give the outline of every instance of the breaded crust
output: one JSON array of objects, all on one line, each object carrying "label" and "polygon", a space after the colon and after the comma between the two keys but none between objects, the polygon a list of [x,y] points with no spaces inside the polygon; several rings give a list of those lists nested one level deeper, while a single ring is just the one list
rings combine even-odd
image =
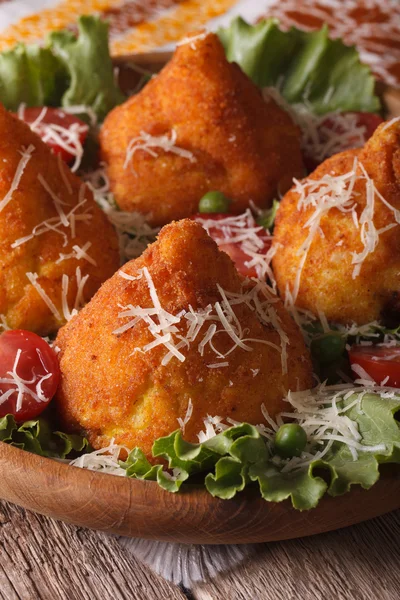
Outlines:
[{"label": "breaded crust", "polygon": [[[102,158],[107,163],[111,187],[119,206],[126,211],[137,211],[150,215],[149,220],[153,225],[163,225],[172,220],[184,218],[197,212],[198,202],[205,193],[211,190],[219,190],[233,200],[232,210],[239,213],[249,206],[250,201],[261,207],[268,207],[278,189],[283,193],[291,184],[293,176],[302,176],[303,170],[300,149],[300,131],[288,115],[271,99],[267,104],[262,98],[260,91],[236,64],[228,63],[223,48],[216,35],[210,33],[206,38],[179,46],[173,57],[161,73],[150,81],[141,92],[113,110],[105,119],[100,136]],[[151,153],[138,149],[125,166],[128,144],[144,132],[155,136],[170,135],[174,130],[177,135],[176,146],[192,153],[192,159],[151,147]]]},{"label": "breaded crust", "polygon": [[[382,319],[391,301],[396,298],[400,289],[400,238],[398,225],[380,234],[375,250],[368,255],[362,263],[360,274],[353,278],[353,255],[362,251],[364,247],[360,239],[362,223],[357,228],[351,212],[343,213],[333,207],[321,221],[321,234],[317,233],[311,246],[302,273],[296,305],[316,313],[321,309],[330,321],[346,324],[354,322],[362,324]],[[355,156],[362,164],[378,191],[393,208],[400,210],[400,122],[389,125],[383,123],[361,150],[346,151],[330,158],[317,168],[309,179],[318,181],[326,174],[338,176],[352,171]],[[273,268],[281,295],[285,295],[286,287],[293,290],[301,256],[299,251],[309,232],[306,224],[315,209],[298,210],[297,205],[300,195],[292,189],[284,197],[279,208],[274,233],[274,243],[279,245],[273,261]],[[375,194],[374,215],[373,219],[375,227],[378,231],[396,222],[394,214]],[[359,220],[366,203],[366,181],[359,176],[355,184],[353,198]]]},{"label": "breaded crust", "polygon": [[[207,415],[218,416],[257,424],[264,421],[261,409],[262,403],[273,416],[283,408],[282,396],[287,389],[304,389],[312,386],[312,371],[309,357],[300,332],[278,298],[274,297],[271,301],[283,329],[289,337],[287,374],[282,372],[279,334],[272,325],[262,325],[253,310],[244,304],[235,305],[234,311],[247,337],[272,343],[275,347],[259,342],[250,342],[251,352],[238,347],[227,354],[234,344],[226,332],[216,334],[212,341],[229,365],[216,368],[208,367],[219,362],[216,353],[207,345],[202,356],[198,347],[210,324],[210,320],[203,325],[195,341],[181,349],[185,357],[184,363],[174,357],[163,367],[161,363],[168,350],[162,344],[144,353],[136,350],[155,340],[143,320],[119,335],[112,333],[131,318],[118,316],[125,306],[153,307],[145,276],[133,281],[116,274],[104,284],[88,305],[73,320],[60,330],[56,342],[60,349],[61,383],[55,401],[63,426],[69,431],[83,431],[95,448],[107,446],[112,438],[130,448],[138,445],[149,455],[154,440],[179,428],[177,418],[184,419],[190,399],[193,405],[193,412],[185,428],[185,438],[195,441]],[[199,224],[190,219],[164,226],[157,241],[149,247],[141,257],[124,265],[123,272],[135,278],[143,267],[147,267],[163,308],[174,315],[191,307],[196,311],[221,299],[217,283],[226,291],[239,292],[243,284],[230,258],[222,252]],[[185,335],[186,329],[182,320],[177,326],[180,334]]]},{"label": "breaded crust", "polygon": [[[77,293],[76,268],[80,267],[82,277],[90,275],[84,287],[84,297],[88,301],[103,282],[115,272],[119,265],[118,245],[115,231],[93,199],[92,193],[27,125],[13,116],[0,106],[0,198],[4,198],[10,189],[24,151],[31,147],[31,155],[10,201],[0,211],[0,314],[4,315],[9,327],[27,329],[45,336],[54,332],[65,322],[62,304],[62,277],[67,274],[69,281],[67,300],[69,309],[73,309]],[[26,273],[38,274],[37,282],[48,296],[60,314],[60,318],[56,318],[29,280]],[[60,261],[60,254],[69,255],[74,254],[74,246],[84,247],[90,241],[87,253],[95,264],[83,259],[71,258]],[[45,232],[13,248],[15,242],[41,229],[40,224],[48,221],[49,227]],[[60,211],[67,215],[74,209],[71,226],[60,224]],[[75,208],[85,199],[81,207]]]}]

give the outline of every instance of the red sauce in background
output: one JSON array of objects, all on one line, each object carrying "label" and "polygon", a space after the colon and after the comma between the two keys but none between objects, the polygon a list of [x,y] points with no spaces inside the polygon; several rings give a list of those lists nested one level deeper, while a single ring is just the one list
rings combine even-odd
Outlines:
[{"label": "red sauce in background", "polygon": [[400,4],[399,0],[276,0],[275,4],[269,8],[263,17],[275,17],[279,19],[284,30],[292,26],[308,31],[320,28],[324,23],[328,24],[331,38],[342,38],[347,45],[356,45],[363,62],[369,64],[375,76],[389,85],[400,87]]},{"label": "red sauce in background", "polygon": [[110,37],[112,37],[125,32],[127,29],[132,28],[155,17],[159,11],[171,8],[184,0],[145,0],[140,3],[127,1],[118,6],[104,10],[101,14],[108,21]]}]

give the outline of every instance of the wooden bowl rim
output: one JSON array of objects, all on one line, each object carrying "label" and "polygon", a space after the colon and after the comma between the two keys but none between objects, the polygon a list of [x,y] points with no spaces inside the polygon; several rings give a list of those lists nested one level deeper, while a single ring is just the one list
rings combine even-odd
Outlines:
[{"label": "wooden bowl rim", "polygon": [[359,486],[353,486],[350,492],[335,498],[325,495],[316,508],[302,512],[293,508],[289,500],[278,503],[270,503],[262,499],[256,486],[238,494],[231,501],[212,497],[202,485],[185,483],[176,495],[160,488],[156,482],[130,479],[70,466],[60,461],[39,456],[5,443],[0,443],[0,499],[13,502],[35,512],[74,524],[124,536],[185,543],[215,544],[268,542],[323,533],[373,518],[400,507],[400,472],[385,475],[369,490],[364,490]]}]

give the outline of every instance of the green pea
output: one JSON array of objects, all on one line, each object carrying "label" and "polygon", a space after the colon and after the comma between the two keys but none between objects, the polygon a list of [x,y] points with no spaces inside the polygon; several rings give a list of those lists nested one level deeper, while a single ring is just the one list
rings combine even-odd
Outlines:
[{"label": "green pea", "polygon": [[330,332],[318,336],[313,339],[311,343],[311,352],[314,359],[320,364],[326,365],[339,360],[342,356],[345,350],[346,338],[339,333],[334,332]]},{"label": "green pea", "polygon": [[281,426],[275,434],[275,450],[282,458],[290,458],[296,456],[300,456],[306,447],[307,439],[307,435],[304,429],[299,424],[293,423],[288,423]]},{"label": "green pea", "polygon": [[200,200],[198,210],[202,213],[225,213],[228,211],[229,207],[231,201],[220,191],[210,191],[203,196]]}]

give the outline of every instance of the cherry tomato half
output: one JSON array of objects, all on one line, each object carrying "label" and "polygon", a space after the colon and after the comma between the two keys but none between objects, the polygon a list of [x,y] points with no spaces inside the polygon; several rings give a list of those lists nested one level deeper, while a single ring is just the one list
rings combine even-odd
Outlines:
[{"label": "cherry tomato half", "polygon": [[357,124],[365,127],[366,131],[365,133],[366,141],[371,137],[379,125],[384,122],[384,121],[380,115],[374,113],[360,112],[354,112],[353,114],[357,115]]},{"label": "cherry tomato half", "polygon": [[35,418],[44,410],[56,392],[60,377],[59,363],[55,353],[45,340],[32,332],[21,330],[10,330],[0,335],[0,418],[11,413],[18,422]]},{"label": "cherry tomato half", "polygon": [[[209,234],[216,242],[221,250],[228,254],[234,263],[239,273],[245,277],[257,277],[257,271],[255,266],[248,267],[248,263],[254,258],[246,252],[245,248],[253,245],[252,234],[247,241],[243,239],[246,235],[246,227],[238,227],[235,223],[236,219],[243,223],[243,215],[238,216],[224,213],[197,213],[192,218],[204,226],[207,230]],[[248,226],[247,230],[250,235],[250,230],[257,229],[255,235],[259,241],[254,249],[255,253],[262,255],[267,253],[271,245],[272,239],[266,230],[262,227],[257,225],[255,221],[249,222],[249,218],[246,216]],[[241,241],[232,241],[232,238],[240,238]],[[210,225],[211,220],[216,224]]]},{"label": "cherry tomato half", "polygon": [[360,365],[371,378],[378,384],[384,381],[386,386],[395,387],[400,387],[400,346],[367,346],[355,345],[350,348],[349,355],[350,361],[352,365]]},{"label": "cherry tomato half", "polygon": [[17,115],[20,119],[27,123],[42,139],[46,144],[52,148],[55,154],[59,154],[64,161],[68,163],[77,158],[77,153],[82,152],[82,147],[87,137],[89,128],[87,124],[77,117],[59,108],[41,107],[32,107],[21,110]]},{"label": "cherry tomato half", "polygon": [[[363,144],[372,136],[376,129],[383,121],[381,117],[375,113],[359,112],[353,112],[349,111],[344,113],[331,114],[321,121],[318,127],[318,133],[321,143],[326,142],[326,129],[333,131],[340,135],[346,133],[346,131],[343,125],[344,121],[340,118],[346,115],[356,115],[356,125],[359,127],[364,127],[364,135]],[[359,138],[345,137],[339,147],[337,145],[333,146],[331,152],[323,160],[336,153],[353,148],[361,143]],[[304,161],[308,171],[313,171],[322,161],[313,156],[309,155],[306,150],[304,154]]]}]

